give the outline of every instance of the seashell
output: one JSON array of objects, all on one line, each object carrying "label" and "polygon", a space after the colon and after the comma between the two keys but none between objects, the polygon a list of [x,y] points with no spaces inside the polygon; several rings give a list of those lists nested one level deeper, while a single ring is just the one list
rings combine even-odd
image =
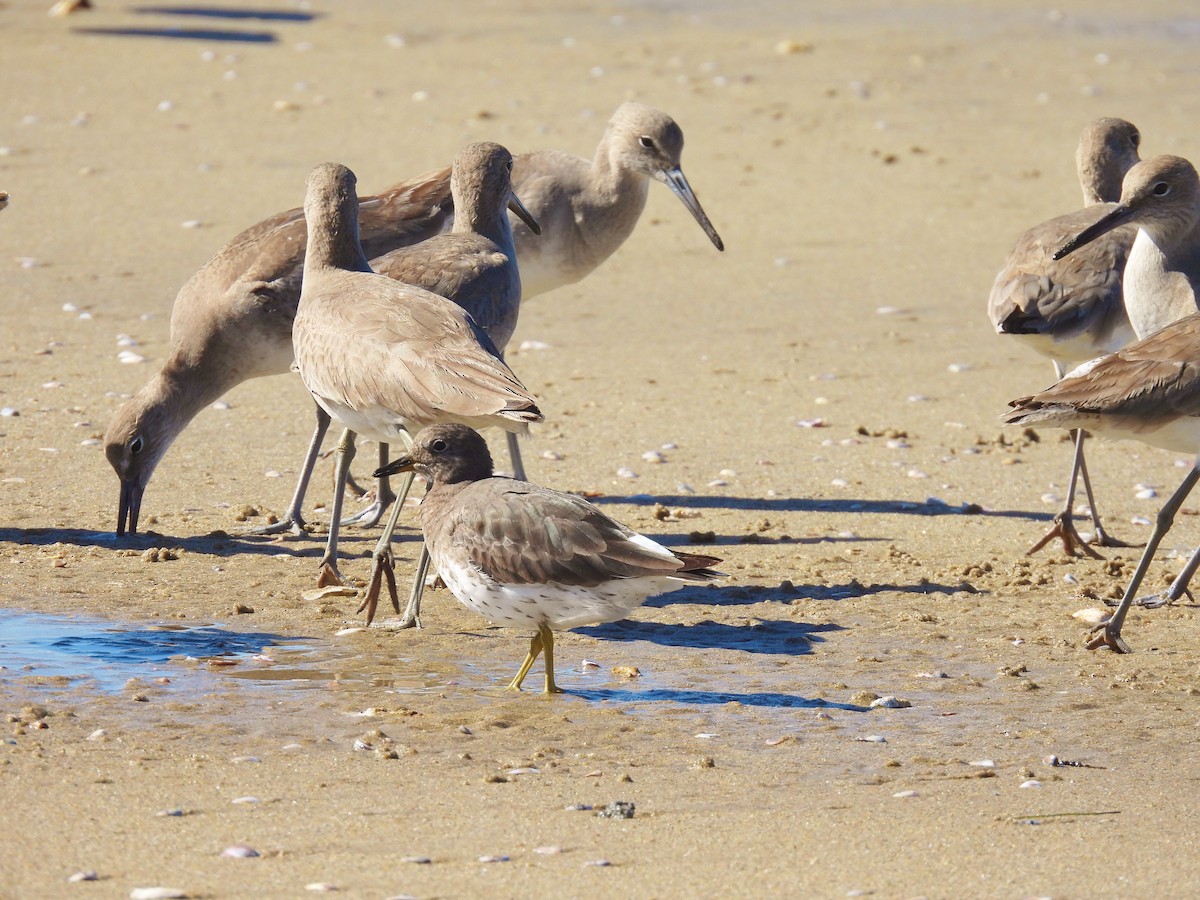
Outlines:
[{"label": "seashell", "polygon": [[260,856],[260,853],[255,849],[245,844],[234,844],[224,849],[220,855],[227,858],[255,858]]},{"label": "seashell", "polygon": [[901,799],[914,797],[918,796],[917,791],[909,789],[897,792],[892,795],[895,798],[901,798]]},{"label": "seashell", "polygon": [[163,887],[134,888],[130,893],[130,900],[185,900],[190,895],[182,889]]},{"label": "seashell", "polygon": [[357,590],[353,588],[341,585],[332,585],[325,587],[319,588],[307,591],[302,594],[302,599],[306,601],[313,602],[318,601],[326,597],[335,596],[353,596],[357,594]]},{"label": "seashell", "polygon": [[1108,621],[1111,617],[1113,611],[1094,608],[1087,608],[1074,612],[1071,616],[1089,625],[1099,625]]}]

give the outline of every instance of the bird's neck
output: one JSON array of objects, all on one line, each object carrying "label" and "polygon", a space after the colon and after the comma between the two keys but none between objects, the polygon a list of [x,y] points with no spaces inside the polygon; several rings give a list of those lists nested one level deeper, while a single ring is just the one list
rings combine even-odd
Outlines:
[{"label": "bird's neck", "polygon": [[344,207],[334,208],[321,210],[319,216],[308,216],[308,231],[305,262],[305,278],[312,271],[322,268],[336,268],[352,271],[371,272],[359,240],[357,212]]},{"label": "bird's neck", "polygon": [[1123,290],[1126,308],[1131,323],[1139,339],[1144,337],[1187,315],[1197,312],[1196,296],[1188,279],[1173,262],[1171,256],[1162,246],[1162,238],[1154,236],[1140,228],[1129,253],[1124,273]]}]

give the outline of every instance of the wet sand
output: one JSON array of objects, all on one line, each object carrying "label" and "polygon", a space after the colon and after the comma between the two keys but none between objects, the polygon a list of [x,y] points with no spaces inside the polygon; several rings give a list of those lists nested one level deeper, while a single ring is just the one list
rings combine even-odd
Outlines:
[{"label": "wet sand", "polygon": [[[1195,806],[1200,624],[1194,603],[1130,616],[1131,656],[1083,650],[1088,628],[1070,614],[1119,595],[1139,550],[1104,550],[1105,560],[1023,555],[1058,508],[1071,452],[1062,433],[1000,432],[1005,401],[1049,384],[1050,363],[992,333],[984,311],[992,277],[1022,229],[1079,205],[1072,155],[1080,128],[1098,115],[1124,116],[1142,129],[1144,152],[1197,156],[1200,93],[1189,4],[1100,2],[1014,9],[1007,3],[802,6],[618,5],[584,13],[563,2],[404,6],[363,2],[269,18],[191,17],[110,4],[60,20],[26,4],[6,7],[0,126],[0,188],[13,196],[0,215],[0,406],[20,413],[0,419],[0,604],[8,611],[97,618],[156,643],[161,627],[220,630],[198,645],[233,657],[112,664],[101,684],[94,677],[106,633],[62,665],[33,665],[16,617],[0,620],[5,741],[0,759],[0,897],[123,897],[140,887],[175,887],[190,897],[301,896],[311,884],[358,896],[1182,896],[1200,888]],[[529,635],[488,625],[441,591],[428,594],[422,631],[358,630],[357,597],[304,598],[315,585],[319,539],[239,537],[286,507],[312,422],[309,400],[294,375],[247,382],[195,419],[162,461],[145,495],[142,536],[116,540],[117,482],[97,442],[113,412],[163,361],[174,292],[233,234],[302,200],[306,173],[325,159],[349,164],[367,192],[445,164],[472,139],[590,154],[612,109],[632,97],[668,110],[685,130],[684,170],[729,249],[720,255],[669,191],[653,185],[645,216],[626,247],[585,281],[527,303],[509,358],[548,416],[525,446],[530,477],[558,489],[594,492],[606,511],[665,543],[723,556],[727,583],[656,598],[625,621],[559,635],[562,697],[504,693]],[[1141,543],[1159,506],[1186,472],[1174,453],[1098,441],[1088,457],[1102,510],[1114,535]],[[1200,537],[1190,502],[1149,575],[1163,587]],[[364,579],[375,530],[347,529],[342,573]],[[402,585],[418,551],[411,512],[397,550]],[[330,500],[330,460],[321,462],[307,509]],[[616,800],[635,804],[632,819],[595,815]],[[868,708],[872,694],[909,700],[907,708]],[[234,844],[255,848],[257,858],[222,856]]]}]

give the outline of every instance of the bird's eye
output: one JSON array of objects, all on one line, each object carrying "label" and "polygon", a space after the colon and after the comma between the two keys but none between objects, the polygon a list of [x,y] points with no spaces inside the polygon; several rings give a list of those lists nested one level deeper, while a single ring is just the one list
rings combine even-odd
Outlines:
[{"label": "bird's eye", "polygon": [[442,439],[435,439],[430,445],[430,449],[435,453],[441,453],[446,451],[448,447],[447,442]]},{"label": "bird's eye", "polygon": [[1140,133],[1134,131],[1130,137],[1131,142],[1135,148],[1140,147]]},{"label": "bird's eye", "polygon": [[507,171],[511,173],[513,166],[513,160],[509,159],[506,164]]},{"label": "bird's eye", "polygon": [[642,147],[646,149],[652,149],[655,147],[655,143],[651,137],[643,135],[639,138],[639,142]]},{"label": "bird's eye", "polygon": [[129,451],[133,456],[138,454],[144,449],[144,440],[142,436],[138,434],[129,444]]},{"label": "bird's eye", "polygon": [[1152,189],[1153,194],[1157,196],[1166,196],[1170,191],[1170,185],[1166,182],[1160,182],[1156,183]]}]

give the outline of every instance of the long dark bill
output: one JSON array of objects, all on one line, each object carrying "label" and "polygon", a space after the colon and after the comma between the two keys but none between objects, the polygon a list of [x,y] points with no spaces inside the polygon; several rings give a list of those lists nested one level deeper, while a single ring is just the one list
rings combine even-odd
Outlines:
[{"label": "long dark bill", "polygon": [[507,208],[517,215],[528,228],[536,235],[541,235],[542,231],[541,227],[531,213],[514,192],[510,192],[509,200]]},{"label": "long dark bill", "polygon": [[125,534],[128,526],[128,532],[132,535],[137,533],[137,526],[144,488],[133,479],[122,479],[121,484],[119,502],[118,524],[116,534],[121,537]]},{"label": "long dark bill", "polygon": [[389,476],[413,470],[415,466],[415,460],[410,456],[406,455],[400,457],[384,466],[380,467],[374,471],[373,477],[377,478]]},{"label": "long dark bill", "polygon": [[658,172],[657,178],[669,187],[684,204],[708,236],[716,248],[720,251],[724,251],[724,245],[722,240],[711,223],[695,195],[681,169],[677,167]]},{"label": "long dark bill", "polygon": [[1133,214],[1133,210],[1128,206],[1120,205],[1070,240],[1054,253],[1053,259],[1060,260],[1072,252],[1105,234],[1127,223]]}]

